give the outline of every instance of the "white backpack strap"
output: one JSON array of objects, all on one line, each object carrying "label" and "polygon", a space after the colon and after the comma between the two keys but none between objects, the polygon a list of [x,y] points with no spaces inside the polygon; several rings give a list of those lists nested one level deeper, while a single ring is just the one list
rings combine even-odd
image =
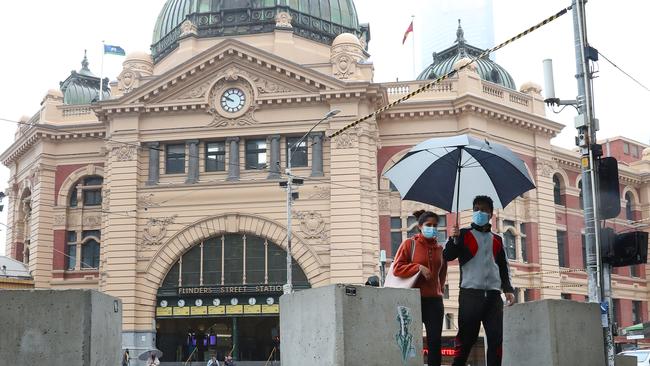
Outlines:
[{"label": "white backpack strap", "polygon": [[413,239],[411,239],[411,253],[410,262],[412,263],[414,259],[415,250],[416,246],[416,241]]}]

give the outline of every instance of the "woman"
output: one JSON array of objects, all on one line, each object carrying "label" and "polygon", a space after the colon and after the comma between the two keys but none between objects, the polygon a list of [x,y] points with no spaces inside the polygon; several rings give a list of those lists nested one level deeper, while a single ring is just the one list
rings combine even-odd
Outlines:
[{"label": "woman", "polygon": [[130,362],[130,358],[129,349],[126,349],[123,355],[122,362],[122,366],[129,366]]},{"label": "woman", "polygon": [[[413,214],[417,219],[420,233],[402,243],[398,249],[393,267],[394,276],[408,278],[420,272],[420,276],[414,287],[420,289],[422,318],[426,329],[428,352],[428,366],[441,366],[441,336],[444,313],[443,299],[445,282],[447,273],[447,265],[442,256],[443,247],[437,241],[437,235],[438,215],[430,211],[420,210]],[[412,253],[412,245],[415,245],[415,249]]]},{"label": "woman", "polygon": [[160,362],[157,356],[153,353],[151,353],[150,357],[147,363],[147,366],[159,366],[160,364]]}]

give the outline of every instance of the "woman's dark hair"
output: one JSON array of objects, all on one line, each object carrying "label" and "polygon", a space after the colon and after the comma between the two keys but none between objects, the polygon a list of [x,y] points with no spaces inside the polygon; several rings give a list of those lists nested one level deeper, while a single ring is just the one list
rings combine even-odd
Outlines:
[{"label": "woman's dark hair", "polygon": [[422,225],[428,220],[432,218],[439,222],[439,216],[435,213],[430,211],[422,210],[418,210],[413,213],[413,216],[418,220],[418,224],[421,226]]}]

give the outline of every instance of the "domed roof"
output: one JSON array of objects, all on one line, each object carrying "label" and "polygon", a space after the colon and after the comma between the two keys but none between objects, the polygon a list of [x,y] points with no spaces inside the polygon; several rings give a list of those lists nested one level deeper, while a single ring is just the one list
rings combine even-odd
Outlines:
[{"label": "domed roof", "polygon": [[[63,103],[69,105],[77,105],[90,104],[99,100],[100,78],[93,74],[88,67],[89,63],[85,54],[82,63],[82,68],[78,71],[72,71],[70,76],[64,81],[60,83],[60,89],[63,96]],[[103,88],[103,99],[108,99],[110,96],[110,90],[108,84],[108,79],[105,78]]]},{"label": "domed roof", "polygon": [[[459,21],[459,25],[457,31],[457,39],[454,45],[438,53],[433,53],[433,63],[426,68],[417,78],[417,80],[435,79],[452,71],[455,63],[465,57],[469,57],[474,58],[480,56],[485,50],[467,44],[464,38],[464,32]],[[481,79],[488,81],[516,90],[516,85],[512,77],[507,70],[487,57],[476,60],[474,64]]]},{"label": "domed roof", "polygon": [[341,33],[352,33],[358,36],[365,34],[369,42],[369,27],[359,25],[357,13],[353,0],[167,0],[162,9],[155,25],[152,44],[152,56],[156,62],[176,47],[181,33],[180,26],[187,18],[198,28],[198,37],[215,37],[262,33],[275,31],[276,25],[276,15],[281,12],[288,12],[292,18],[291,24],[295,34],[320,42],[331,45],[333,39]]},{"label": "domed roof", "polygon": [[361,45],[361,41],[355,35],[348,33],[342,33],[333,40],[332,46],[335,46],[344,44]]}]

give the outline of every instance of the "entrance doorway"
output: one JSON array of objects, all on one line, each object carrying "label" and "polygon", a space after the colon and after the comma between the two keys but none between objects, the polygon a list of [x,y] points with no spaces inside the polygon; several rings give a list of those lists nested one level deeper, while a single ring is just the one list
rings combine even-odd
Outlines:
[{"label": "entrance doorway", "polygon": [[162,362],[188,362],[204,365],[214,353],[220,362],[228,355],[232,355],[234,359],[242,361],[254,361],[279,360],[279,352],[276,348],[279,334],[279,316],[263,316],[261,317],[216,317],[173,319],[158,319],[157,324],[157,348],[163,352]]},{"label": "entrance doorway", "polygon": [[[221,362],[228,354],[232,356],[239,366],[264,365],[267,360],[279,360],[279,301],[286,278],[286,253],[281,247],[267,239],[253,235],[241,233],[220,235],[203,241],[189,249],[171,267],[157,292],[156,323],[157,336],[156,345],[163,353],[161,363],[166,366],[183,365],[188,360],[204,366],[214,353]],[[304,272],[294,260],[292,270],[294,289],[299,290],[311,287]]]}]

